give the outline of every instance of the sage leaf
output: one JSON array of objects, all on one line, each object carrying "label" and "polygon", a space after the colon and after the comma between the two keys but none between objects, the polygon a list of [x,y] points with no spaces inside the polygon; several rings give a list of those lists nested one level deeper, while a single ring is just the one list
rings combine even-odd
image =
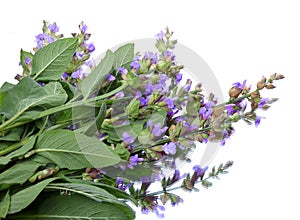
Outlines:
[{"label": "sage leaf", "polygon": [[1,113],[9,119],[14,116],[17,118],[23,113],[27,110],[32,107],[39,106],[47,108],[62,105],[67,99],[67,95],[64,90],[62,86],[57,82],[53,82],[48,84],[44,87],[42,87],[37,83],[30,77],[25,77],[13,88],[9,91],[4,100],[0,108],[0,115]]},{"label": "sage leaf", "polygon": [[9,90],[10,90],[16,85],[10,84],[12,83],[5,82],[0,89],[0,106],[2,106],[3,101],[7,94]]},{"label": "sage leaf", "polygon": [[114,55],[109,49],[106,53],[105,57],[103,58],[98,66],[81,82],[80,87],[82,94],[85,99],[99,90],[101,83],[105,80],[107,76],[110,72],[113,66],[114,60]]},{"label": "sage leaf", "polygon": [[38,81],[52,81],[59,80],[62,74],[70,62],[78,44],[78,39],[74,38],[65,38],[56,41],[44,47],[37,51],[33,57],[32,64],[32,71],[31,75]]},{"label": "sage leaf", "polygon": [[36,213],[18,213],[14,218],[37,220],[37,219],[42,220],[68,219],[85,220],[87,219],[92,220],[106,219],[107,220],[131,220],[135,218],[135,214],[133,210],[129,206],[125,205],[121,205],[104,202],[97,202],[80,195],[75,194],[73,195],[64,195],[50,194],[43,200],[37,208]]},{"label": "sage leaf", "polygon": [[8,214],[13,214],[18,212],[22,210],[32,203],[42,191],[48,184],[58,178],[49,178],[51,179],[47,179],[29,187],[17,192],[18,193],[13,194],[10,199],[10,205],[9,209]]},{"label": "sage leaf", "polygon": [[134,45],[133,43],[129,43],[129,44],[124,45],[120,47],[114,52],[115,56],[114,65],[115,68],[122,67],[131,62],[133,62],[132,61],[134,57]]},{"label": "sage leaf", "polygon": [[41,167],[41,164],[35,162],[30,160],[26,160],[28,161],[23,161],[12,166],[8,169],[1,173],[0,174],[0,185],[2,184],[6,184],[10,185],[15,184],[22,184],[26,182],[35,172],[40,165]]},{"label": "sage leaf", "polygon": [[119,162],[120,158],[104,143],[99,141],[95,138],[86,136],[72,131],[66,130],[49,130],[51,131],[46,131],[40,135],[36,143],[35,150],[36,154],[46,159],[50,162],[57,165],[60,168],[76,169],[80,169],[88,167],[95,167],[99,168],[108,166],[113,165]]},{"label": "sage leaf", "polygon": [[104,202],[102,201],[119,204],[123,205],[125,203],[120,202],[115,196],[109,193],[105,190],[99,187],[87,184],[81,183],[54,183],[47,186],[47,189],[53,189],[67,191],[73,192],[99,202]]},{"label": "sage leaf", "polygon": [[10,197],[8,189],[5,194],[2,194],[2,197],[0,193],[0,219],[3,218],[5,218],[8,212],[10,204]]},{"label": "sage leaf", "polygon": [[27,143],[26,143],[20,148],[16,150],[5,156],[1,157],[0,158],[0,165],[5,165],[7,164],[13,159],[24,155],[34,147],[35,142],[36,138],[35,137],[31,137],[28,141]]}]

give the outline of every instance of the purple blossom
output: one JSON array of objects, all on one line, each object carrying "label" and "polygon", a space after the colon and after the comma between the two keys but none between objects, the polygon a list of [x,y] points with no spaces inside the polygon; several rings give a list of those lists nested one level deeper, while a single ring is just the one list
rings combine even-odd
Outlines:
[{"label": "purple blossom", "polygon": [[171,143],[167,143],[163,145],[163,149],[166,154],[172,154],[172,155],[176,154],[176,144],[173,142],[169,142]]},{"label": "purple blossom", "polygon": [[87,31],[88,27],[87,25],[86,25],[82,22],[79,26],[80,29],[82,33],[85,33]]},{"label": "purple blossom", "polygon": [[147,52],[149,53],[145,53],[144,58],[147,59],[145,60],[150,59],[154,65],[155,63],[156,65],[158,58],[157,54],[152,52]]},{"label": "purple blossom", "polygon": [[213,111],[213,109],[211,107],[215,105],[215,103],[210,101],[208,102],[203,106],[205,107],[201,107],[199,111],[199,115],[205,120],[206,120],[212,115]]},{"label": "purple blossom", "polygon": [[247,80],[244,80],[243,83],[241,83],[237,82],[233,83],[233,87],[234,86],[240,89],[241,90],[243,90],[246,85]]},{"label": "purple blossom", "polygon": [[59,31],[59,27],[55,24],[57,23],[52,23],[54,24],[49,24],[48,27],[51,32],[55,33]]},{"label": "purple blossom", "polygon": [[166,50],[164,53],[164,56],[165,58],[170,57],[172,61],[175,60],[175,55],[170,51]]},{"label": "purple blossom", "polygon": [[117,70],[119,74],[123,74],[127,75],[128,72],[126,68],[122,67],[118,68]]},{"label": "purple blossom", "polygon": [[191,84],[186,84],[184,87],[185,92],[188,92],[191,88]]},{"label": "purple blossom", "polygon": [[83,78],[83,74],[81,69],[78,69],[78,70],[72,73],[71,76],[71,77],[75,79],[79,79]]},{"label": "purple blossom", "polygon": [[168,128],[169,127],[165,127],[161,128],[162,124],[161,126],[161,123],[157,123],[159,124],[154,125],[152,130],[152,134],[157,137],[159,137],[165,133]]},{"label": "purple blossom", "polygon": [[55,39],[53,37],[49,36],[46,34],[40,34],[36,36],[37,48],[40,49],[45,43],[46,40],[49,44],[55,41]]},{"label": "purple blossom", "polygon": [[260,101],[259,106],[258,104],[258,108],[262,108],[271,101],[270,100],[269,98],[262,98]]},{"label": "purple blossom", "polygon": [[87,45],[87,48],[90,53],[92,53],[95,49],[95,47],[93,43],[91,43]]},{"label": "purple blossom", "polygon": [[256,116],[255,122],[255,126],[258,127],[261,121],[261,119],[264,119],[264,117],[258,116]]},{"label": "purple blossom", "polygon": [[125,184],[123,178],[119,177],[117,177],[116,182],[115,184],[117,188],[123,191],[127,190],[129,188],[133,185],[133,183]]},{"label": "purple blossom", "polygon": [[208,168],[208,166],[206,166],[203,168],[202,169],[200,165],[195,165],[193,168],[194,171],[197,176],[197,177],[201,177],[202,178],[207,170]]},{"label": "purple blossom", "polygon": [[69,75],[65,72],[64,72],[61,77],[62,81],[63,80],[67,79]]},{"label": "purple blossom", "polygon": [[153,124],[152,120],[150,119],[148,122],[147,120],[146,127],[151,127]]},{"label": "purple blossom", "polygon": [[139,100],[141,104],[141,106],[143,106],[147,105],[147,100],[142,97],[139,97]]},{"label": "purple blossom", "polygon": [[133,167],[135,166],[140,162],[144,161],[144,160],[143,158],[139,158],[138,155],[138,154],[133,155],[135,156],[130,156],[129,164],[126,165],[131,169],[135,168]]},{"label": "purple blossom", "polygon": [[140,67],[140,63],[137,61],[133,61],[133,63],[132,61],[130,65],[131,67],[132,68],[138,70]]},{"label": "purple blossom", "polygon": [[25,56],[24,62],[27,66],[28,65],[31,63],[32,59],[31,59],[27,56]]},{"label": "purple blossom", "polygon": [[114,76],[110,74],[108,74],[106,78],[106,80],[110,82],[116,80],[115,76]]},{"label": "purple blossom", "polygon": [[130,144],[134,142],[134,138],[131,136],[126,132],[124,132],[122,136],[122,139],[125,143]]},{"label": "purple blossom", "polygon": [[165,34],[162,30],[161,32],[155,35],[155,38],[159,40],[159,39],[162,40],[164,38]]},{"label": "purple blossom", "polygon": [[232,115],[238,111],[235,109],[234,110],[235,105],[234,104],[230,104],[225,106],[227,111],[228,116],[229,115]]},{"label": "purple blossom", "polygon": [[177,73],[175,77],[175,82],[178,83],[182,80],[182,74],[181,73]]},{"label": "purple blossom", "polygon": [[173,101],[171,97],[170,99],[169,97],[165,99],[165,102],[168,107],[168,108],[173,109],[175,106]]},{"label": "purple blossom", "polygon": [[161,74],[160,77],[159,83],[161,84],[165,84],[168,79],[169,79],[167,75],[165,74]]},{"label": "purple blossom", "polygon": [[124,97],[124,93],[125,92],[121,91],[115,94],[116,98],[123,98]]}]

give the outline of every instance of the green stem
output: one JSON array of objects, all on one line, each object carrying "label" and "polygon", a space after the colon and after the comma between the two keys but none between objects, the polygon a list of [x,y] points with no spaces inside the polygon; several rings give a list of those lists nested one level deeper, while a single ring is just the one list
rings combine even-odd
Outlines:
[{"label": "green stem", "polygon": [[[158,191],[151,193],[147,194],[141,197],[149,196],[153,196],[158,195],[169,192],[174,191],[179,189],[183,189],[182,188],[181,186],[177,186],[177,187],[170,188],[163,190]],[[213,177],[215,176],[210,176],[208,177],[207,177],[201,180],[196,181],[195,184],[202,183],[202,182],[212,178]]]}]

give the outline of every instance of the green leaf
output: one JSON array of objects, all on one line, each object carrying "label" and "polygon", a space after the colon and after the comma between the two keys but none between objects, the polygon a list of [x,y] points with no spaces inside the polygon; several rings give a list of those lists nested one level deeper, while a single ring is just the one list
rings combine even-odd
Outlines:
[{"label": "green leaf", "polygon": [[14,165],[0,174],[0,185],[3,184],[22,184],[26,182],[35,172],[39,166],[41,166],[42,165],[33,161],[28,160],[23,162],[22,162]]},{"label": "green leaf", "polygon": [[7,193],[1,195],[0,193],[0,219],[3,218],[5,218],[8,212],[10,204],[10,198],[9,191],[5,192]]},{"label": "green leaf", "polygon": [[17,214],[14,218],[26,219],[37,220],[37,219],[42,220],[68,219],[85,220],[97,220],[101,219],[112,220],[131,220],[135,218],[135,214],[133,210],[129,206],[125,205],[121,205],[104,202],[98,202],[76,194],[72,195],[60,195],[54,194],[51,196],[47,196],[41,203],[38,207],[36,214],[29,214],[23,213]]},{"label": "green leaf", "polygon": [[121,67],[131,62],[133,62],[132,61],[134,57],[134,45],[133,43],[129,43],[129,44],[124,45],[120,47],[114,52],[115,56],[114,67],[115,68]]},{"label": "green leaf", "polygon": [[107,109],[106,104],[104,103],[102,103],[101,107],[97,116],[93,121],[86,129],[84,133],[85,135],[90,136],[94,135],[96,131],[100,128],[105,118],[106,113]]},{"label": "green leaf", "polygon": [[70,62],[75,51],[78,45],[78,38],[65,38],[56,41],[44,47],[37,51],[33,57],[32,64],[32,76],[38,81],[52,81],[59,80],[62,74]]},{"label": "green leaf", "polygon": [[31,204],[37,197],[48,184],[58,178],[50,178],[33,185],[20,191],[12,195],[10,201],[9,214],[13,214],[18,212],[22,210]]},{"label": "green leaf", "polygon": [[50,162],[57,165],[60,168],[76,169],[80,169],[88,167],[95,167],[99,168],[108,166],[113,165],[119,162],[120,158],[104,143],[99,141],[95,138],[89,137],[72,131],[66,130],[53,130],[51,131],[47,131],[41,134],[38,139],[35,148],[36,154],[45,158]]},{"label": "green leaf", "polygon": [[109,193],[105,190],[99,187],[87,184],[81,183],[53,183],[55,184],[51,184],[46,188],[49,189],[53,189],[67,191],[75,193],[84,196],[88,198],[99,202],[104,202],[102,201],[123,205],[123,203],[118,200],[115,196]]},{"label": "green leaf", "polygon": [[13,159],[24,155],[30,150],[34,147],[35,142],[36,138],[34,138],[36,137],[32,138],[25,144],[20,148],[3,157],[0,157],[0,165],[5,165],[11,161]]},{"label": "green leaf", "polygon": [[114,54],[109,50],[108,50],[105,57],[101,60],[100,64],[84,79],[80,85],[80,88],[85,99],[87,98],[94,93],[98,91],[100,87],[102,82],[105,80],[107,76],[110,72],[113,66],[114,60]]},{"label": "green leaf", "polygon": [[137,201],[130,195],[124,191],[121,190],[113,186],[102,183],[90,181],[76,179],[72,179],[65,176],[59,176],[63,179],[68,182],[72,183],[87,184],[95,186],[102,188],[111,194],[118,198],[119,198],[131,201],[136,205],[137,205]]},{"label": "green leaf", "polygon": [[0,136],[0,141],[19,141],[23,132],[23,128],[21,127],[17,127],[19,128],[15,128],[9,131],[8,132],[5,136],[1,137]]},{"label": "green leaf", "polygon": [[10,84],[12,83],[5,82],[0,89],[0,106],[2,106],[3,101],[7,94],[9,90],[10,90],[16,85]]},{"label": "green leaf", "polygon": [[24,77],[15,87],[10,90],[6,96],[0,109],[0,113],[4,114],[8,119],[14,116],[17,118],[19,116],[27,110],[32,107],[38,106],[45,107],[51,107],[58,106],[62,104],[66,101],[67,97],[65,92],[60,84],[56,82],[50,83],[44,87],[42,87],[38,84],[30,77]]}]

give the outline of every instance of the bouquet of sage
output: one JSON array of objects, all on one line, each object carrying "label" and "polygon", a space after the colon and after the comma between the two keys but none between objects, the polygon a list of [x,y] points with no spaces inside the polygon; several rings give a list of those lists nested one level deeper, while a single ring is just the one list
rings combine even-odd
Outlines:
[{"label": "bouquet of sage", "polygon": [[[59,31],[57,24],[44,21],[43,32],[36,36],[36,45],[32,51],[21,50],[20,63],[23,72],[16,76],[17,84],[4,83],[0,90],[0,218],[15,219],[135,219],[134,206],[140,207],[143,213],[155,212],[161,218],[165,203],[176,205],[184,200],[173,192],[177,189],[195,192],[197,183],[209,188],[212,184],[210,178],[217,178],[220,174],[227,173],[232,161],[211,168],[195,165],[191,173],[181,174],[177,166],[178,161],[187,161],[191,152],[199,143],[218,142],[223,145],[233,132],[233,124],[241,120],[257,126],[262,117],[257,114],[257,110],[267,110],[276,99],[262,97],[260,91],[275,88],[274,81],[284,78],[281,74],[273,74],[268,78],[262,77],[254,88],[249,87],[246,81],[234,83],[230,89],[228,101],[219,104],[213,94],[205,95],[201,84],[192,85],[192,80],[188,79],[183,83],[184,66],[178,63],[173,52],[176,42],[168,28],[156,35],[156,52],[139,53],[134,50],[134,43],[126,44],[113,51],[109,50],[97,66],[91,56],[95,49],[94,44],[88,42],[91,35],[87,31],[87,26],[82,22],[79,26],[79,33],[73,33],[70,38],[65,38]],[[151,192],[148,186],[157,181],[161,182],[162,191]]]}]

